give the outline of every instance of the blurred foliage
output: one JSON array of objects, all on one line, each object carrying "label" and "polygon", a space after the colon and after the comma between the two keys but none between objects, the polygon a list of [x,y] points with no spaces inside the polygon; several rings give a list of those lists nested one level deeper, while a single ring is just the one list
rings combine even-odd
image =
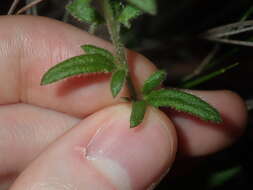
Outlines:
[{"label": "blurred foliage", "polygon": [[[191,73],[203,60],[212,50],[216,44],[199,38],[199,35],[211,28],[239,21],[245,14],[249,19],[253,19],[252,15],[248,14],[253,4],[252,0],[216,0],[212,1],[194,0],[159,0],[158,15],[153,17],[148,15],[143,16],[135,22],[131,30],[125,29],[123,33],[123,37],[128,47],[136,50],[142,53],[150,59],[159,67],[168,71],[169,75],[166,85],[179,85],[182,78]],[[157,189],[159,190],[172,189],[182,190],[189,189],[201,190],[206,189],[218,190],[235,189],[253,189],[251,177],[253,154],[252,148],[253,142],[253,116],[250,111],[248,126],[244,136],[235,144],[231,147],[223,151],[211,156],[203,158],[198,158],[198,166],[176,175],[173,168],[171,174],[164,179]],[[245,99],[253,99],[253,89],[250,83],[253,70],[253,63],[252,48],[232,45],[220,45],[220,48],[213,58],[213,65],[207,69],[205,74],[213,72],[232,64],[239,62],[240,65],[224,74],[219,76],[200,85],[196,88],[205,89],[228,89],[233,90],[240,94]],[[64,7],[68,1],[66,0],[46,0],[38,6],[38,11],[39,15],[46,16],[58,19],[62,19],[64,14]],[[11,0],[1,1],[0,14],[5,15],[12,2]],[[185,161],[177,161],[176,166],[187,167],[192,164],[189,160]],[[100,28],[97,33],[101,37],[108,39],[107,34],[103,28]],[[238,35],[237,38],[242,39],[252,38],[253,32],[242,35]],[[81,28],[87,27],[70,18],[69,22]],[[19,8],[25,4],[24,0],[19,4]]]}]

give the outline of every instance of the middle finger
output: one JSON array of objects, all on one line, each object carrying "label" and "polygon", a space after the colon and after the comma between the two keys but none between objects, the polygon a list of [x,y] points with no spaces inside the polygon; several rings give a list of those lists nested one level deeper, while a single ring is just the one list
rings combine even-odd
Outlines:
[{"label": "middle finger", "polygon": [[22,171],[26,165],[38,155],[49,144],[62,134],[80,121],[79,119],[69,116],[65,114],[30,105],[24,104],[13,104],[15,105],[0,106],[0,151],[1,149],[0,158],[0,179],[4,176]]}]

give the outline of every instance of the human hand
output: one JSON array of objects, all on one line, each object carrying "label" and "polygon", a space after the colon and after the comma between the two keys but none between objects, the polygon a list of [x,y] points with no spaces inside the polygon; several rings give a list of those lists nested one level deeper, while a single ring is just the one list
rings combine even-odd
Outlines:
[{"label": "human hand", "polygon": [[[121,103],[120,98],[113,100],[109,88],[109,75],[103,75],[75,77],[52,85],[40,87],[40,80],[44,72],[48,70],[51,66],[65,59],[82,53],[79,45],[92,44],[114,50],[109,43],[88,34],[72,26],[42,17],[14,16],[10,17],[0,17],[0,61],[1,65],[0,76],[0,184],[3,187],[14,182],[10,190],[44,190],[65,189],[69,190],[86,189],[99,189],[103,190],[112,189],[146,189],[156,183],[171,167],[177,153],[183,157],[207,155],[223,149],[236,140],[242,133],[246,118],[246,110],[242,100],[234,93],[227,91],[192,91],[192,93],[199,96],[219,110],[224,120],[224,124],[218,125],[203,122],[181,113],[171,112],[167,116],[159,110],[149,108],[142,127],[129,130],[129,118],[130,110],[129,105]],[[132,66],[133,77],[136,85],[140,87],[143,81],[156,69],[149,61],[137,53],[129,52],[129,62]],[[124,95],[128,92],[124,90],[119,97]]]}]

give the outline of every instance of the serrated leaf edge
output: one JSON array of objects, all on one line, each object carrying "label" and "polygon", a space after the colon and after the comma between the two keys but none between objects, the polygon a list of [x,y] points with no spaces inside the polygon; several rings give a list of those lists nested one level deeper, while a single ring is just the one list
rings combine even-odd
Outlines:
[{"label": "serrated leaf edge", "polygon": [[[215,117],[207,119],[205,118],[200,116],[200,114],[196,115],[197,114],[187,111],[181,110],[176,108],[176,106],[170,106],[172,105],[164,106],[158,106],[158,105],[154,103],[149,103],[151,102],[148,97],[152,92],[154,92],[162,90],[167,90],[165,89],[161,89],[159,90],[155,90],[150,93],[150,94],[146,95],[144,95],[144,99],[148,104],[157,108],[162,107],[169,107],[175,110],[180,112],[184,112],[188,114],[198,118],[204,121],[208,121],[219,124],[220,123],[224,122],[223,121],[221,117],[219,112],[212,106],[200,98],[196,96],[189,93],[187,93],[181,90],[169,89],[172,90],[179,91],[191,96],[199,100],[203,103],[206,104],[206,107],[202,107],[205,111],[211,113],[212,117],[213,116]],[[196,108],[194,109],[196,109],[200,108],[196,105],[191,104],[193,105],[189,105]],[[177,98],[174,98],[174,102],[175,100]],[[180,101],[182,101],[181,99]],[[160,99],[161,101],[161,98]],[[176,104],[177,106],[177,103]]]}]

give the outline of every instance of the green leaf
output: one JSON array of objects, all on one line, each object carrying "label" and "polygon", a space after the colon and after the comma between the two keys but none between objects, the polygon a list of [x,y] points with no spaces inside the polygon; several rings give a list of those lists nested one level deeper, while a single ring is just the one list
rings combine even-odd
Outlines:
[{"label": "green leaf", "polygon": [[156,0],[127,0],[129,3],[144,11],[145,12],[152,14],[156,14],[157,11]]},{"label": "green leaf", "polygon": [[203,83],[212,79],[218,76],[223,74],[229,70],[239,65],[239,63],[234,63],[236,64],[233,64],[229,66],[218,70],[213,72],[197,78],[189,81],[187,81],[181,85],[179,86],[182,88],[192,88]]},{"label": "green leaf", "polygon": [[93,0],[74,0],[74,1],[67,5],[66,8],[69,13],[74,17],[80,21],[89,23],[90,24],[101,24],[103,21],[103,19],[96,10],[92,7],[91,6],[91,1]]},{"label": "green leaf", "polygon": [[113,57],[112,53],[105,49],[97,47],[96,46],[87,44],[88,45],[84,45],[80,47],[88,54],[99,54],[107,58],[109,61],[114,62],[114,55]]},{"label": "green leaf", "polygon": [[156,88],[161,85],[164,80],[166,79],[167,73],[165,71],[161,70],[159,71],[157,71],[153,74],[144,82],[144,87],[143,85],[142,92],[143,94],[147,94],[149,93]]},{"label": "green leaf", "polygon": [[123,70],[117,70],[117,71],[113,73],[111,81],[111,89],[112,95],[114,98],[118,95],[122,88],[124,84],[126,79],[127,73],[126,71],[122,69]]},{"label": "green leaf", "polygon": [[132,110],[130,118],[130,127],[132,128],[136,127],[140,124],[141,124],[144,118],[147,106],[146,102],[144,101],[137,101],[132,103]]},{"label": "green leaf", "polygon": [[101,55],[97,54],[92,54],[90,55],[83,55],[74,57],[64,61],[58,64],[47,71],[44,75],[41,82],[41,85],[44,85],[52,83],[71,76],[82,74],[93,73],[102,72],[104,73],[111,72],[115,69],[115,65],[113,62],[107,61],[109,60],[105,57]]},{"label": "green leaf", "polygon": [[131,20],[136,18],[142,14],[142,11],[138,8],[135,7],[131,5],[127,5],[123,10],[118,18],[117,18],[119,22],[123,24],[125,27],[130,28],[131,26],[130,22]]},{"label": "green leaf", "polygon": [[155,107],[169,107],[173,108],[178,111],[181,111],[186,112],[192,115],[196,116],[205,121],[211,121],[215,123],[221,123],[222,121],[221,117],[218,111],[207,103],[195,96],[181,91],[172,89],[168,90],[164,89],[153,91],[151,93],[144,97],[144,98],[147,102]]},{"label": "green leaf", "polygon": [[253,13],[253,6],[251,7],[245,12],[240,20],[240,22],[242,22],[248,19]]},{"label": "green leaf", "polygon": [[208,183],[207,181],[209,188],[217,188],[219,186],[224,185],[227,181],[228,183],[230,179],[231,180],[242,171],[242,167],[241,166],[237,166],[235,167],[226,169],[217,173],[215,173],[208,178]]}]

